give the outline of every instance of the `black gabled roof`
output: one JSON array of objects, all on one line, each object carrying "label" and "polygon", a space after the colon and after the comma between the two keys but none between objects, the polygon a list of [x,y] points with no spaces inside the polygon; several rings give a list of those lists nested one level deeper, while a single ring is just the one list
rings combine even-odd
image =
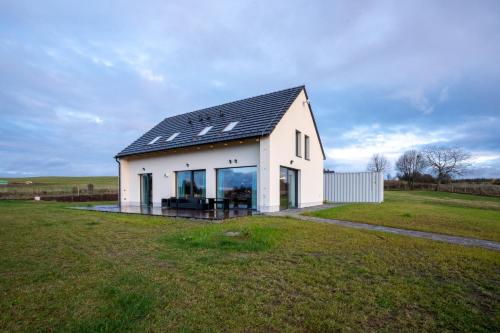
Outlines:
[{"label": "black gabled roof", "polygon": [[[177,148],[255,137],[265,136],[270,134],[302,90],[306,90],[304,85],[292,88],[257,96],[166,118],[115,156],[117,157],[161,151]],[[223,132],[224,128],[230,123],[235,121],[239,122],[231,131]],[[214,126],[207,134],[201,136],[197,135],[207,126]],[[165,141],[176,132],[180,133],[175,139],[169,142]],[[159,140],[152,144],[147,144],[160,135]]]}]

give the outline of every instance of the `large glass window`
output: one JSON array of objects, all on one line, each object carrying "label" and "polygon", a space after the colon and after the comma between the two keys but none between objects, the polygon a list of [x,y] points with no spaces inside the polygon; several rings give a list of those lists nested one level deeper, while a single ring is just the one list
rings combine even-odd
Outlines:
[{"label": "large glass window", "polygon": [[206,175],[205,170],[196,170],[194,171],[180,171],[176,172],[176,177],[177,197],[179,198],[206,197]]},{"label": "large glass window", "polygon": [[193,196],[196,197],[205,197],[206,195],[206,181],[205,170],[196,170],[198,171],[193,171]]},{"label": "large glass window", "polygon": [[225,198],[230,200],[230,208],[246,208],[250,205],[252,209],[256,209],[257,201],[257,167],[240,167],[238,168],[226,168],[217,170],[217,198]]}]

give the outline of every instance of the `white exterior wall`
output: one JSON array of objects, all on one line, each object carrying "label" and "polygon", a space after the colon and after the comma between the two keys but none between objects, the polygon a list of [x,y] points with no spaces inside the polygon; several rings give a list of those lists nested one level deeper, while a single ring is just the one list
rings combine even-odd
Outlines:
[{"label": "white exterior wall", "polygon": [[[176,195],[175,180],[175,172],[187,170],[206,170],[206,196],[216,198],[216,169],[231,167],[257,166],[257,210],[264,212],[278,211],[280,207],[280,166],[287,167],[298,170],[298,207],[304,207],[322,204],[323,200],[323,156],[320,144],[304,91],[302,91],[287,111],[270,136],[253,139],[244,140],[244,143],[214,144],[212,149],[209,145],[200,147],[184,148],[169,152],[164,152],[153,155],[144,155],[120,158],[121,174],[121,203],[125,205],[140,205],[140,174],[147,173],[152,173],[153,183],[153,205],[160,206],[162,198],[168,198]],[[296,157],[295,152],[295,130],[302,132],[302,158]],[[305,159],[304,135],[310,136],[310,160]],[[237,164],[230,164],[229,160],[237,159]]]},{"label": "white exterior wall", "polygon": [[269,166],[270,160],[270,141],[269,137],[263,137],[260,141],[260,162],[258,182],[259,182],[258,189],[259,189],[258,196],[258,210],[264,212],[277,211],[271,207],[271,201],[269,192],[270,188],[271,171]]},{"label": "white exterior wall", "polygon": [[324,172],[324,185],[325,201],[339,203],[357,203],[366,202],[379,203],[384,201],[384,181],[382,172],[349,172],[345,173],[329,172]]},{"label": "white exterior wall", "polygon": [[[268,198],[262,198],[266,201],[266,211],[275,211],[279,210],[280,198],[280,185],[279,180],[280,166],[286,167],[299,170],[298,179],[298,207],[305,207],[323,204],[323,156],[320,143],[306,98],[304,91],[302,91],[290,107],[269,137],[268,151],[266,155],[269,159],[269,180],[267,184],[269,188]],[[296,130],[300,131],[302,136],[302,157],[297,157],[295,153],[295,134]],[[305,159],[304,135],[310,136],[310,160]],[[263,150],[262,146],[266,144],[263,139],[261,142],[261,157],[263,154]]]},{"label": "white exterior wall", "polygon": [[[121,173],[121,202],[125,205],[140,205],[140,174],[152,172],[153,184],[152,194],[153,198],[153,205],[160,206],[162,198],[168,198],[176,195],[175,172],[177,171],[206,169],[206,196],[216,198],[216,168],[223,168],[232,167],[255,166],[259,169],[259,143],[254,140],[253,143],[233,144],[226,146],[219,144],[213,148],[205,147],[199,148],[181,149],[176,152],[164,153],[156,155],[120,159]],[[256,179],[259,184],[259,170]],[[237,163],[228,163],[236,159]],[[256,202],[259,206],[259,197]],[[185,166],[188,162],[189,167]]]}]

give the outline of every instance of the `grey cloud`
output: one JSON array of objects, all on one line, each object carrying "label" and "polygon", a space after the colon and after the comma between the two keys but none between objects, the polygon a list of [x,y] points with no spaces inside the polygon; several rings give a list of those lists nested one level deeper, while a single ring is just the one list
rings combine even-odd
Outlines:
[{"label": "grey cloud", "polygon": [[[151,1],[147,6],[137,1],[91,1],[69,4],[55,0],[37,5],[30,1],[4,1],[0,6],[0,153],[7,162],[0,171],[15,170],[45,174],[62,172],[116,174],[113,155],[158,121],[170,115],[303,83],[307,84],[324,141],[330,148],[338,149],[349,144],[341,139],[342,132],[377,122],[382,131],[396,125],[414,125],[417,131],[448,126],[455,128],[464,116],[490,117],[498,101],[493,97],[494,89],[484,89],[484,81],[492,88],[500,79],[497,57],[500,52],[499,2],[439,1],[396,2],[266,1],[177,2]],[[463,130],[465,137],[456,141],[475,150],[494,151],[500,140],[491,122]],[[50,165],[40,162],[35,170],[24,170],[23,160],[32,159],[36,152],[60,162]],[[32,141],[39,137],[35,148]]]}]

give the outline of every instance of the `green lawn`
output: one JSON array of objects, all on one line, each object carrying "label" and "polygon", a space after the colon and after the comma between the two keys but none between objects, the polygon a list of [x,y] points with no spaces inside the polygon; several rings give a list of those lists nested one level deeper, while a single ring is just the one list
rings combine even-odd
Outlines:
[{"label": "green lawn", "polygon": [[[500,331],[500,253],[483,249],[464,247],[426,240],[274,217],[248,217],[217,224],[153,217],[72,210],[61,203],[0,201],[0,331],[45,331],[68,332],[155,331],[265,331],[323,331]],[[224,231],[241,231],[241,236],[234,238],[224,236]]]},{"label": "green lawn", "polygon": [[441,192],[415,191],[385,191],[385,201],[381,204],[350,204],[325,210],[306,213],[313,216],[351,221],[416,230],[425,231],[491,240],[500,241],[500,198],[463,194],[457,194]]}]

